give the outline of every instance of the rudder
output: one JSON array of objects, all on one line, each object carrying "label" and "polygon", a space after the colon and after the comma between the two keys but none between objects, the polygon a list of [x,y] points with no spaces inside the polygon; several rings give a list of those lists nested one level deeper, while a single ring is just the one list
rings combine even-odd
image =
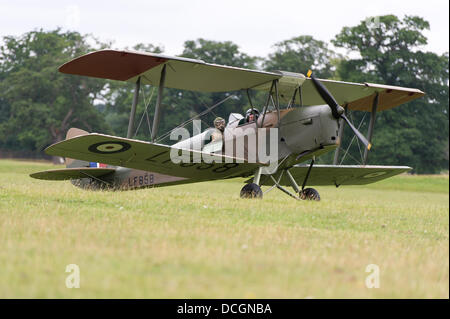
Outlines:
[{"label": "rudder", "polygon": [[[65,163],[67,168],[86,167],[90,167],[89,162],[85,161],[68,158],[65,158]],[[89,134],[88,132],[81,129],[75,128],[71,128],[67,131],[66,136],[66,140],[77,136],[85,135]]]}]

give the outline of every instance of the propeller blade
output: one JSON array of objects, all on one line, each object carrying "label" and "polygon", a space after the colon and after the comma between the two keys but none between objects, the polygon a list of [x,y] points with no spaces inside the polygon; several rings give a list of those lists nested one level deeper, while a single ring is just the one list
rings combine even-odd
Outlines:
[{"label": "propeller blade", "polygon": [[347,117],[343,114],[339,116],[342,117],[350,127],[354,133],[360,140],[365,146],[368,150],[370,150],[372,145],[357,129],[357,128],[353,126],[353,125]]},{"label": "propeller blade", "polygon": [[312,71],[310,69],[307,74],[307,76],[311,78],[315,87],[319,94],[322,98],[330,107],[332,111],[333,117],[337,119],[341,116],[340,115],[338,111],[339,106],[337,102],[331,94],[322,83],[321,83],[312,75]]},{"label": "propeller blade", "polygon": [[330,107],[334,118],[338,119],[343,118],[350,127],[354,133],[365,146],[369,151],[372,145],[353,125],[343,112],[339,112],[339,108],[343,110],[331,94],[322,83],[321,83],[312,75],[312,71],[310,69],[306,75],[311,78],[315,87],[319,94]]},{"label": "propeller blade", "polygon": [[350,127],[354,133],[365,146],[369,151],[372,145],[364,136],[364,135],[359,132],[357,128],[353,126],[353,125],[343,112],[339,112],[339,108],[343,110],[331,94],[322,83],[321,83],[312,75],[312,71],[310,69],[306,75],[311,78],[315,87],[319,94],[323,99],[330,107],[334,118],[338,119],[343,118]]}]

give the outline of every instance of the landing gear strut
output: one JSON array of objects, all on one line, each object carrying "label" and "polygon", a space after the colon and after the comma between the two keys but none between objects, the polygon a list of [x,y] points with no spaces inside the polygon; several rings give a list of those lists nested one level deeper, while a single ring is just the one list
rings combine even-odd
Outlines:
[{"label": "landing gear strut", "polygon": [[[289,170],[289,169],[282,170],[276,180],[273,175],[269,175],[272,180],[274,184],[271,188],[265,191],[266,192],[270,191],[276,187],[283,192],[297,200],[311,200],[320,201],[320,196],[317,190],[313,188],[305,188],[307,182],[315,160],[314,156],[310,165],[303,182],[301,187],[298,186],[297,183]],[[292,193],[279,184],[284,174],[285,174],[290,184],[294,190],[295,194]],[[255,175],[254,183],[257,176]]]},{"label": "landing gear strut", "polygon": [[299,193],[299,197],[303,200],[311,200],[320,201],[320,196],[317,190],[313,188],[305,188],[306,184],[315,161],[315,157],[313,157],[313,158],[310,165],[306,175],[300,191],[296,191]]},{"label": "landing gear strut", "polygon": [[[281,172],[276,180],[273,175],[269,175],[272,180],[275,184],[269,189],[264,192],[268,192],[275,187],[297,200],[309,200],[320,201],[320,197],[319,193],[316,189],[312,188],[305,188],[307,182],[315,160],[315,156],[313,158],[307,172],[302,184],[301,189],[297,184],[294,178],[288,169],[281,170]],[[261,168],[259,168],[256,172],[252,183],[247,184],[241,189],[240,196],[242,198],[257,198],[261,199],[263,197],[263,193],[260,186]],[[283,187],[280,183],[284,173],[285,173],[289,181],[295,192],[294,194],[289,191]]]}]

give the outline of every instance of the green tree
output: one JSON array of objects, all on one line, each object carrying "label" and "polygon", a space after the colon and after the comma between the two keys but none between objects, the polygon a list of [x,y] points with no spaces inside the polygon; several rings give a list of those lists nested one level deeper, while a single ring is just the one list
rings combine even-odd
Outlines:
[{"label": "green tree", "polygon": [[342,57],[329,48],[327,43],[313,38],[312,36],[307,35],[303,35],[279,42],[274,45],[275,52],[269,54],[268,58],[264,63],[264,68],[269,71],[280,70],[306,74],[309,69],[313,70],[317,77],[326,78],[332,78],[334,75],[336,62]]},{"label": "green tree", "polygon": [[99,97],[105,82],[100,80],[84,77],[65,75],[58,72],[58,66],[93,49],[87,43],[88,36],[83,36],[76,32],[63,32],[59,29],[47,32],[42,30],[32,31],[17,37],[7,36],[2,39],[4,43],[0,49],[0,92],[2,92],[0,99],[0,146],[6,148],[39,151],[50,144],[64,139],[66,131],[73,126],[91,131],[96,130],[107,131],[108,129],[99,111],[93,107],[93,102]]},{"label": "green tree", "polygon": [[[401,20],[392,14],[371,19],[379,23],[368,23],[364,21],[353,27],[345,27],[332,42],[335,46],[347,49],[349,54],[357,57],[340,61],[336,74],[340,79],[357,82],[371,82],[417,88],[425,92],[427,96],[390,110],[377,113],[373,142],[374,146],[369,156],[369,162],[374,164],[411,165],[417,173],[435,173],[448,168],[448,142],[449,128],[448,83],[449,79],[448,68],[449,60],[448,53],[441,55],[420,50],[428,42],[423,32],[429,28],[429,23],[420,17],[406,16]],[[355,114],[355,119],[360,119],[363,114]],[[353,157],[359,156],[354,149]],[[346,134],[347,142],[351,134]]]},{"label": "green tree", "polygon": [[239,46],[230,41],[220,42],[200,38],[194,41],[193,40],[185,41],[183,53],[180,56],[191,58],[200,59],[210,63],[253,69],[255,66],[257,58],[248,55],[240,51]]}]

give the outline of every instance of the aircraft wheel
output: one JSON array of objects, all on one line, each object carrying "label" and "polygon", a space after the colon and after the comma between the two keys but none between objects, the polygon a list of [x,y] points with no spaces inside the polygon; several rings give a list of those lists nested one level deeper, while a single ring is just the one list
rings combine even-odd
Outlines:
[{"label": "aircraft wheel", "polygon": [[246,184],[241,190],[240,195],[241,198],[257,198],[262,199],[263,195],[263,193],[259,185],[258,185],[254,183],[248,183],[250,184]]},{"label": "aircraft wheel", "polygon": [[316,189],[312,188],[307,188],[305,189],[299,193],[301,199],[304,200],[311,200],[320,201],[320,197],[319,193]]}]

